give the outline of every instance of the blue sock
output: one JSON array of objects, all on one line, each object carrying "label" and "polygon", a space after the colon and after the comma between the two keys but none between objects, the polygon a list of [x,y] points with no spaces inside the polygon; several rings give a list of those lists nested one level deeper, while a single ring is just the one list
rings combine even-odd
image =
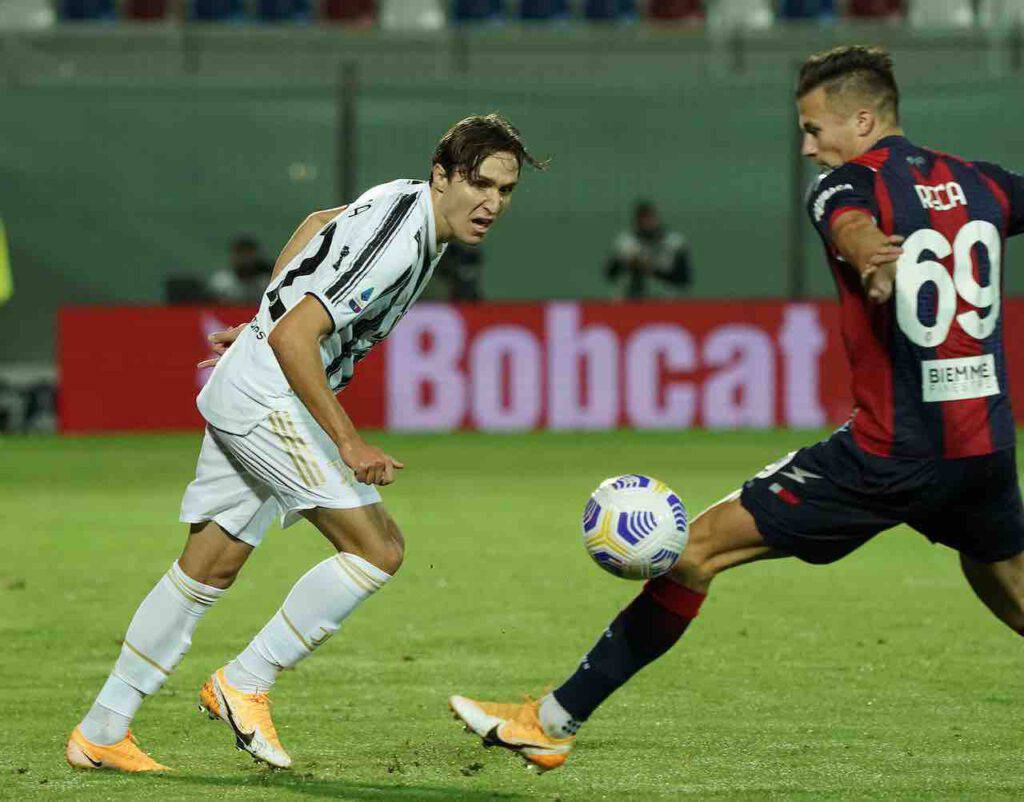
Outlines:
[{"label": "blue sock", "polygon": [[705,595],[679,585],[664,576],[646,583],[643,591],[617,616],[602,636],[586,655],[577,669],[552,695],[576,721],[584,722],[603,701],[642,668],[665,653],[683,634],[704,601]]}]

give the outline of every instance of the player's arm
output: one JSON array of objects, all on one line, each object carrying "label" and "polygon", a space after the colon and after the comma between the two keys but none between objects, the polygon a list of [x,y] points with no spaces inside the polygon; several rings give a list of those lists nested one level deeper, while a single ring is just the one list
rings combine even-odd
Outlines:
[{"label": "player's arm", "polygon": [[[302,222],[285,245],[274,264],[271,281],[302,251],[323,227],[348,207],[344,205],[339,207],[313,212]],[[213,367],[220,358],[248,325],[248,321],[234,327],[211,334],[208,339],[215,356],[199,362],[197,368]]]},{"label": "player's arm", "polygon": [[895,279],[897,261],[902,252],[899,244],[903,241],[902,237],[885,234],[877,225],[872,217],[862,211],[850,210],[837,215],[830,225],[831,240],[844,260],[858,271],[869,300],[879,304],[887,302],[892,295]]},{"label": "player's arm", "polygon": [[405,467],[401,462],[364,441],[328,384],[320,354],[320,340],[334,331],[334,322],[318,298],[307,295],[278,322],[269,335],[268,342],[290,386],[317,422],[335,443],[344,462],[353,470],[358,481],[368,484],[388,485],[395,480],[395,470]]},{"label": "player's arm", "polygon": [[346,209],[347,204],[336,208],[316,211],[307,216],[294,232],[280,253],[274,265],[271,280],[277,276],[309,243],[325,225]]}]

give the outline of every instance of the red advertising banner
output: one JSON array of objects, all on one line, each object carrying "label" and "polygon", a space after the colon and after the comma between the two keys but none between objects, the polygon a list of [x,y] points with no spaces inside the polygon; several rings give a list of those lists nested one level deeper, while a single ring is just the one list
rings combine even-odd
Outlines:
[{"label": "red advertising banner", "polygon": [[[424,302],[414,307],[386,341],[358,366],[354,380],[340,399],[359,427],[439,431],[467,428],[490,431],[546,429],[817,427],[844,420],[850,413],[849,376],[838,327],[838,305],[828,302],[791,303],[766,301],[607,304],[567,302],[457,305]],[[208,355],[207,334],[252,317],[252,309],[213,307],[66,307],[60,311],[60,425],[65,432],[197,428],[203,424],[193,401],[210,372],[194,366]],[[1024,362],[1014,345],[1024,320],[1024,301],[1008,300],[1003,303],[1011,389],[1024,388]],[[1024,398],[1014,393],[1020,421]]]}]

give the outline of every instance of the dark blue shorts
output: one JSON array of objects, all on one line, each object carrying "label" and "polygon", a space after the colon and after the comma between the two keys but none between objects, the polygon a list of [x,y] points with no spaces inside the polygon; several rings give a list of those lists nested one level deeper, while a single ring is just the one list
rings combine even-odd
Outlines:
[{"label": "dark blue shorts", "polygon": [[831,563],[845,556],[879,533],[904,522],[934,542],[942,543],[979,562],[996,562],[1024,552],[1024,511],[1018,479],[1014,447],[983,456],[959,459],[913,460],[878,457],[858,448],[847,426],[825,440],[792,453],[745,483],[740,498],[769,546],[811,563]]}]

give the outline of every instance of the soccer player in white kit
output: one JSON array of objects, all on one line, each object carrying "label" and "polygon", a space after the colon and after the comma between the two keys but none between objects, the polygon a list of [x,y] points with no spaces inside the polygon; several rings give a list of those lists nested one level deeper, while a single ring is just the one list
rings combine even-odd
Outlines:
[{"label": "soccer player in white kit", "polygon": [[182,500],[181,521],[191,524],[184,551],[135,611],[116,664],[90,710],[69,737],[66,755],[71,766],[145,772],[165,769],[138,746],[128,727],[144,698],[158,690],[186,653],[198,620],[229,587],[275,517],[286,527],[304,516],[332,543],[338,553],[314,566],[296,582],[278,611],[238,656],[214,672],[200,691],[200,707],[229,726],[237,746],[276,768],[292,765],[271,720],[267,693],[282,670],[292,668],[322,645],[360,603],[390,580],[403,560],[403,536],[385,509],[375,486],[391,484],[403,463],[363,440],[335,395],[351,380],[357,363],[391,331],[423,289],[449,240],[477,245],[508,206],[523,163],[540,166],[526,150],[517,130],[497,114],[466,118],[450,129],[435,147],[429,182],[401,179],[372,188],[349,205],[312,214],[298,228],[282,252],[255,319],[221,336],[221,357],[196,402],[207,423],[194,480]]}]

